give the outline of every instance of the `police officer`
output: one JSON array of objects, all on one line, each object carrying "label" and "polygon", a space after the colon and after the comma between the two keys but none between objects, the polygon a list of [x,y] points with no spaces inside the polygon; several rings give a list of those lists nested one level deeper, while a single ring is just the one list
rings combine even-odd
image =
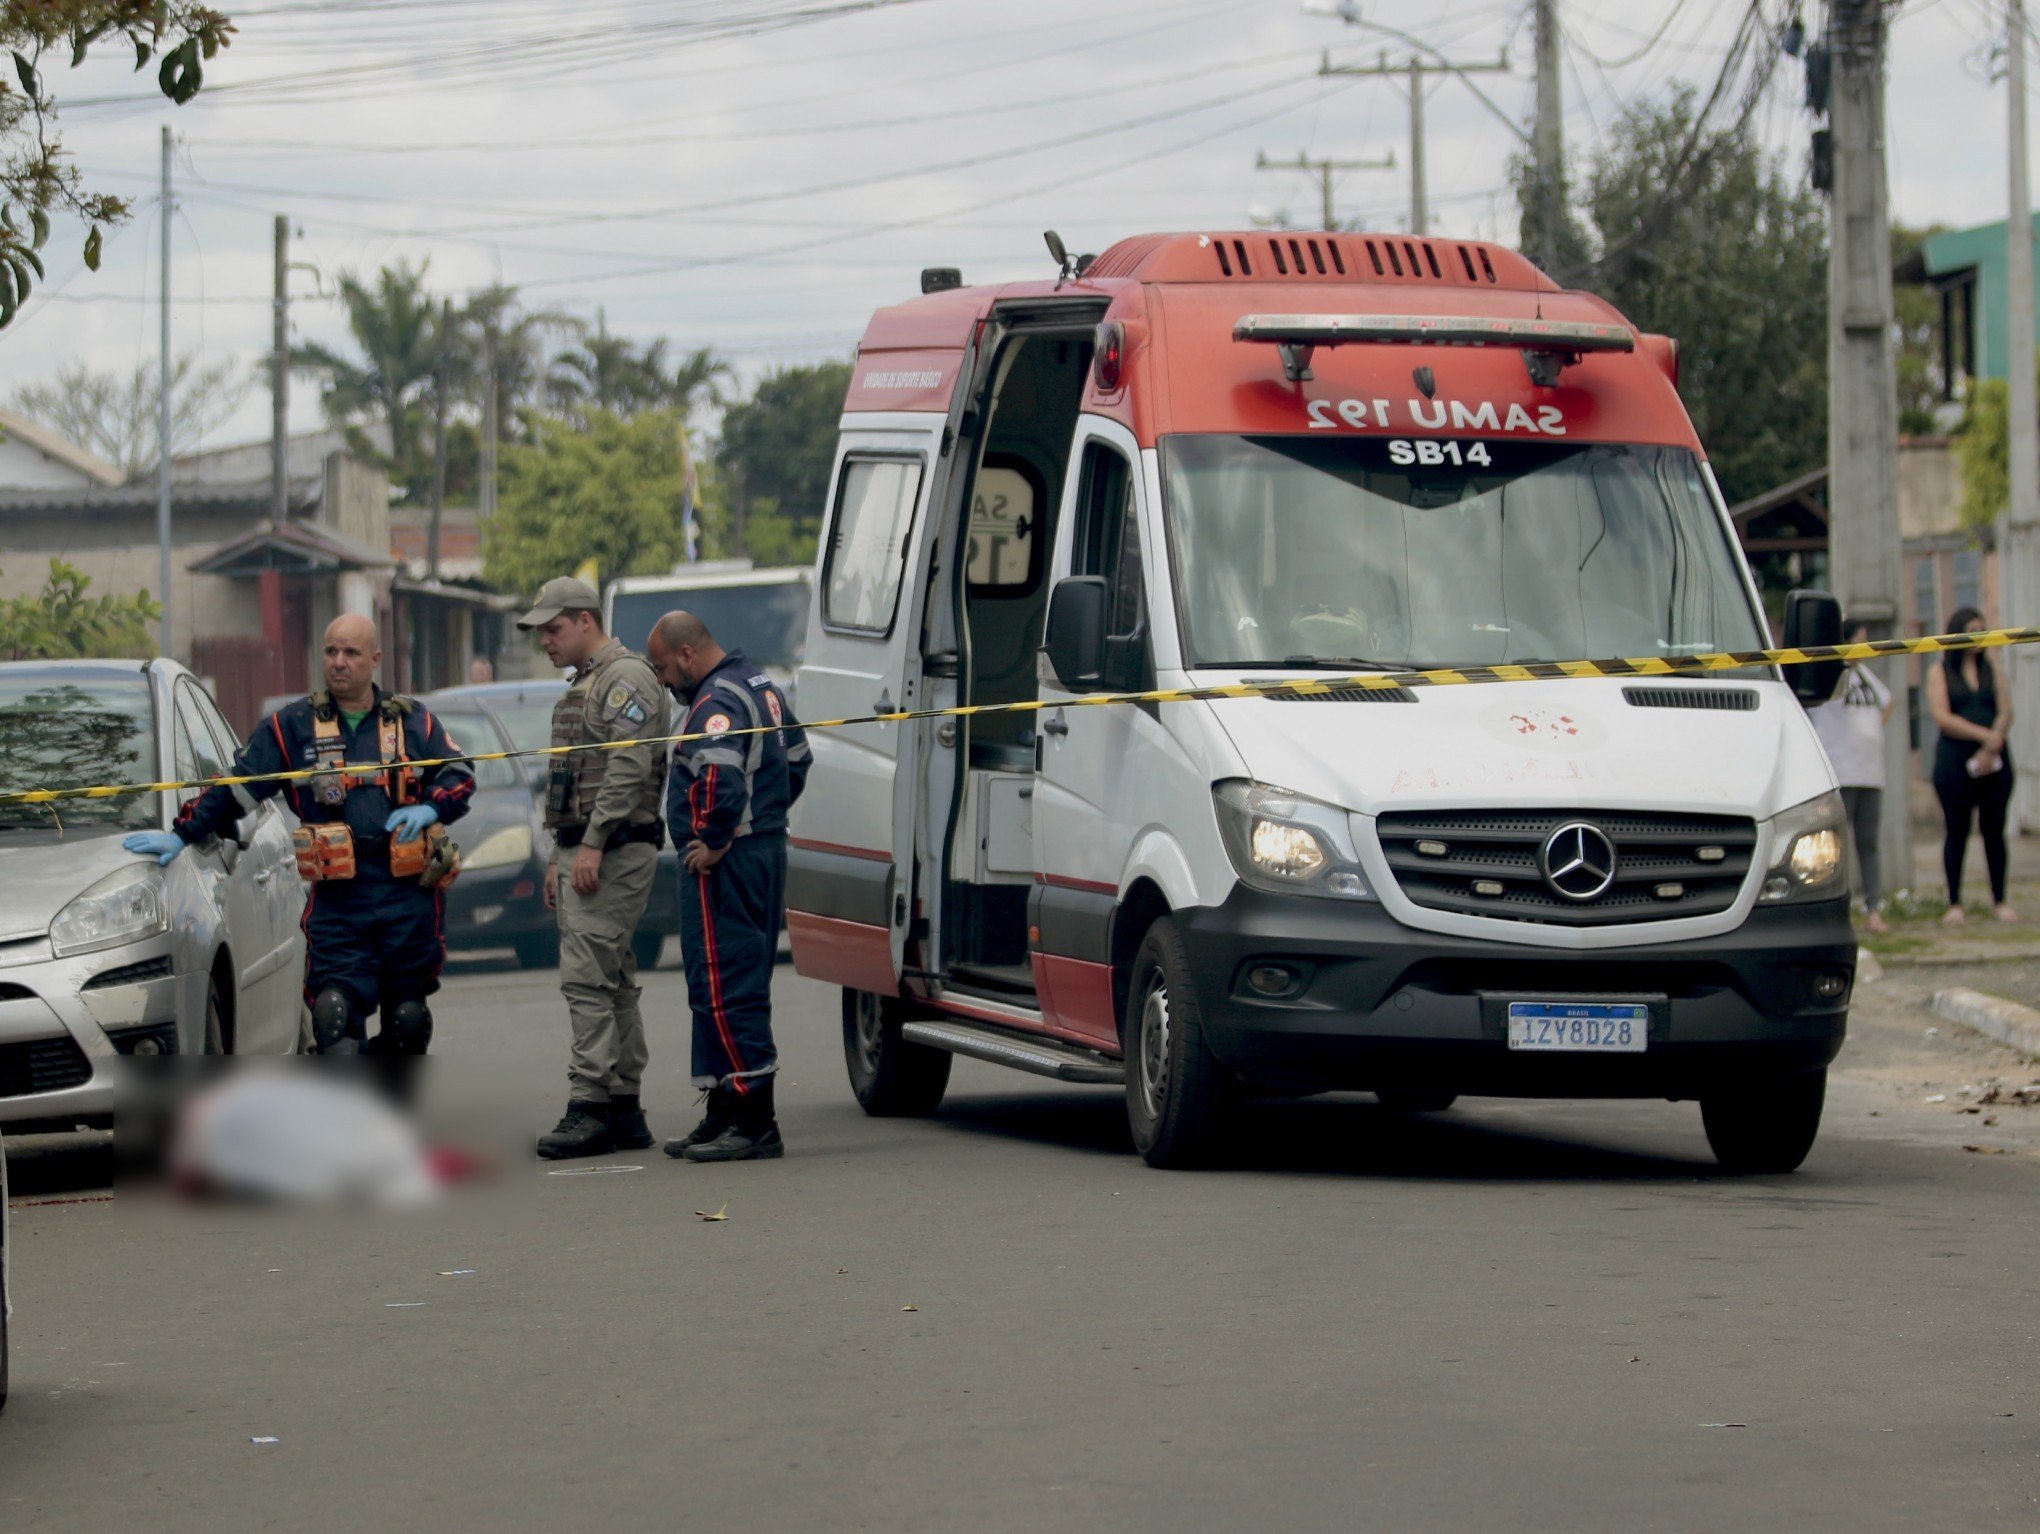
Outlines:
[{"label": "police officer", "polygon": [[659,677],[689,709],[680,733],[702,737],[676,744],[667,787],[667,815],[683,853],[681,876],[682,934],[693,1028],[693,1082],[707,1091],[707,1113],[688,1137],[665,1144],[665,1154],[703,1163],[776,1158],[784,1153],[773,1104],[777,1058],[770,1022],[770,988],[784,905],[788,811],[802,791],[812,760],[805,734],[774,684],[738,650],[725,652],[698,617],[679,611],[666,614],[654,628],[647,650]]},{"label": "police officer", "polygon": [[[557,911],[561,947],[560,980],[572,1026],[568,1106],[559,1124],[536,1144],[540,1158],[563,1159],[648,1147],[654,1142],[641,1108],[641,1080],[648,1058],[631,940],[645,911],[664,834],[660,808],[665,773],[663,744],[577,752],[551,757],[545,821],[556,842],[545,885],[546,904]],[[603,632],[596,591],[584,581],[565,577],[547,582],[518,627],[536,631],[550,660],[575,676],[552,713],[552,743],[558,747],[669,734],[667,701],[646,660]]]},{"label": "police officer", "polygon": [[[451,861],[435,827],[453,824],[466,812],[474,787],[473,772],[439,721],[415,700],[385,693],[373,681],[382,658],[375,624],[365,617],[344,614],[328,625],[322,646],[325,687],[263,719],[234,761],[234,775],[255,775],[345,763],[378,764],[382,771],[214,787],[182,805],[173,831],[131,834],[123,845],[167,864],[187,846],[224,834],[259,803],[281,791],[299,822],[299,868],[310,884],[304,924],[307,940],[305,993],[317,1048],[322,1054],[424,1055],[433,1029],[427,998],[437,990],[444,954],[442,879]],[[380,1032],[369,1044],[365,1020],[379,1011]],[[412,768],[412,761],[439,761],[442,765]]]}]

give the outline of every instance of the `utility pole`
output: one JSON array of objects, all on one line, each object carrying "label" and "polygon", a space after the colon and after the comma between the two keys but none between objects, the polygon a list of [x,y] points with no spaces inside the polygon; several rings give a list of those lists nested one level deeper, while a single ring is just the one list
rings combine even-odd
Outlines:
[{"label": "utility pole", "polygon": [[271,483],[272,521],[280,527],[288,520],[286,461],[288,425],[288,273],[289,217],[279,214],[274,219],[274,286],[273,309]]},{"label": "utility pole", "polygon": [[427,578],[438,579],[440,565],[440,544],[447,475],[447,446],[446,433],[449,386],[449,341],[453,321],[451,299],[443,299],[435,350],[434,387],[434,445],[433,488],[427,539]]},{"label": "utility pole", "polygon": [[1346,170],[1393,169],[1395,165],[1393,153],[1378,159],[1360,159],[1311,158],[1301,151],[1291,160],[1272,160],[1263,152],[1257,152],[1256,169],[1286,169],[1317,173],[1320,179],[1322,227],[1329,232],[1339,228],[1335,215],[1333,176],[1335,171]]},{"label": "utility pole", "polygon": [[492,516],[496,508],[497,447],[499,428],[498,418],[497,339],[495,320],[492,316],[484,325],[484,387],[478,494],[478,516],[483,522]]},{"label": "utility pole", "polygon": [[1384,49],[1373,66],[1332,65],[1327,54],[1321,62],[1319,76],[1378,77],[1404,77],[1409,98],[1411,186],[1410,233],[1421,236],[1428,233],[1429,215],[1424,110],[1427,76],[1445,74],[1466,77],[1479,73],[1508,73],[1509,66],[1505,51],[1494,62],[1461,62],[1412,54],[1405,63],[1392,63]]},{"label": "utility pole", "polygon": [[165,658],[171,657],[171,466],[172,444],[171,278],[171,221],[173,216],[171,131],[166,123],[161,130],[161,287],[159,410],[159,467],[158,522],[160,599],[162,609],[160,651]]},{"label": "utility pole", "polygon": [[[2001,602],[1998,621],[2010,625],[2032,623],[2040,594],[2040,403],[2036,403],[2034,258],[2028,158],[2025,0],[2007,0],[2008,128],[2007,312],[2009,504],[2001,524],[1998,545]],[[2023,831],[2040,830],[2040,667],[2031,656],[2007,651],[2001,670],[2008,672],[2014,712],[2010,753],[2015,770],[2013,824]]]},{"label": "utility pole", "polygon": [[1536,89],[1532,142],[1532,162],[1536,182],[1535,199],[1541,248],[1530,253],[1547,272],[1556,272],[1561,264],[1559,237],[1565,218],[1565,183],[1561,83],[1561,35],[1556,0],[1535,0],[1534,34]]},{"label": "utility pole", "polygon": [[[1828,440],[1831,579],[1849,619],[1867,624],[1872,639],[1897,637],[1902,578],[1901,535],[1897,499],[1897,422],[1884,97],[1887,21],[1884,0],[1832,0],[1827,40],[1833,70],[1829,110],[1833,166],[1830,215]],[[1899,707],[1887,727],[1880,841],[1887,889],[1910,888],[1913,876],[1908,711]],[[1898,662],[1885,661],[1885,678],[1896,698],[1904,699],[1906,684]]]}]

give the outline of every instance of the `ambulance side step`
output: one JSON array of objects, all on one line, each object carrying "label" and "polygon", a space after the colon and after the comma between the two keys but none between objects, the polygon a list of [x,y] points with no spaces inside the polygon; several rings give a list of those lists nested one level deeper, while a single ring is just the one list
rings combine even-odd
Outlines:
[{"label": "ambulance side step", "polygon": [[1002,1030],[956,1021],[908,1021],[901,1026],[901,1038],[968,1057],[1072,1083],[1123,1085],[1124,1066],[1095,1054],[1046,1039],[1023,1038]]}]

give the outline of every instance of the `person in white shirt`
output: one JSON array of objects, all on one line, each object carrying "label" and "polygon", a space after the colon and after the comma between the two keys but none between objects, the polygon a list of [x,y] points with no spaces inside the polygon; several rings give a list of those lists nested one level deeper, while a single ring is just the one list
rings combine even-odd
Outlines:
[{"label": "person in white shirt", "polygon": [[[1872,672],[1858,663],[1847,664],[1833,697],[1807,711],[1835,771],[1849,819],[1866,914],[1866,929],[1879,933],[1889,930],[1881,911],[1883,900],[1879,835],[1884,778],[1884,731],[1895,704],[1889,688]],[[1867,640],[1868,628],[1858,622],[1848,626],[1848,643]]]}]

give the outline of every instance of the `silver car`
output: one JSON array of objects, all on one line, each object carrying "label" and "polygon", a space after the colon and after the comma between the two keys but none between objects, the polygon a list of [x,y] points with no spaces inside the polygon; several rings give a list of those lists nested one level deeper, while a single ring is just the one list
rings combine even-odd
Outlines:
[{"label": "silver car", "polygon": [[[70,1128],[112,1113],[110,1065],[120,1055],[288,1053],[298,1045],[304,951],[301,923],[305,897],[277,798],[241,820],[234,839],[193,847],[164,867],[122,849],[126,833],[170,828],[180,795],[157,793],[0,808],[0,1126]],[[196,677],[172,661],[0,662],[0,792],[122,782],[203,778],[226,773],[239,743]]]}]

